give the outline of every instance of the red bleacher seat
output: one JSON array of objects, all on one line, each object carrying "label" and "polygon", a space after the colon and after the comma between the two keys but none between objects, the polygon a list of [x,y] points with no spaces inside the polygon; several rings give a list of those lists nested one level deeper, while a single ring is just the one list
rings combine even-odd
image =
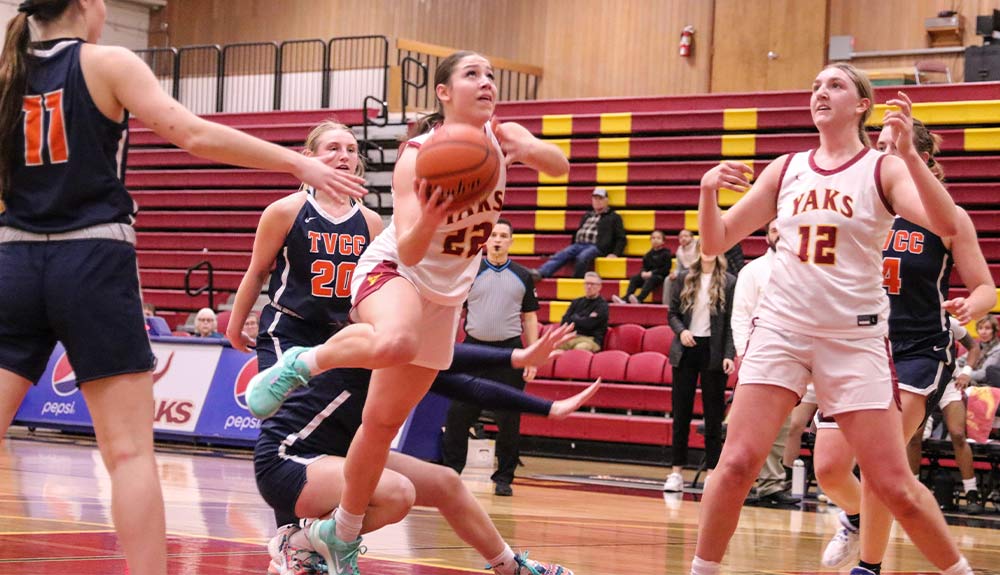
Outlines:
[{"label": "red bleacher seat", "polygon": [[188,332],[180,330],[174,330],[172,333],[173,336],[182,337],[192,337],[192,334]]},{"label": "red bleacher seat", "polygon": [[217,313],[217,331],[224,334],[227,329],[231,314],[231,310],[225,310]]},{"label": "red bleacher seat", "polygon": [[658,326],[646,328],[642,343],[642,351],[653,351],[668,355],[674,336],[673,330],[667,324]]},{"label": "red bleacher seat", "polygon": [[536,379],[548,379],[553,377],[555,360],[550,360],[537,368]]},{"label": "red bleacher seat", "polygon": [[590,368],[594,353],[584,350],[568,350],[556,358],[553,375],[557,379],[588,380],[589,376]]},{"label": "red bleacher seat", "polygon": [[595,354],[591,363],[589,378],[591,380],[595,380],[600,377],[607,382],[616,382],[625,381],[626,368],[629,360],[629,354],[620,350],[606,350]]},{"label": "red bleacher seat", "polygon": [[634,383],[660,384],[665,383],[663,374],[664,370],[664,365],[668,365],[666,355],[658,352],[640,352],[630,356],[626,371],[626,381]]},{"label": "red bleacher seat", "polygon": [[620,350],[630,355],[638,353],[642,350],[642,343],[645,331],[642,326],[634,324],[625,324],[611,327],[606,334],[603,348],[606,350]]}]

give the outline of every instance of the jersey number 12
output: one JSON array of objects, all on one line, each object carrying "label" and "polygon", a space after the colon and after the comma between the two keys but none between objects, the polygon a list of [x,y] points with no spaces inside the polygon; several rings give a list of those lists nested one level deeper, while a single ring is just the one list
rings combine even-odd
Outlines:
[{"label": "jersey number 12", "polygon": [[[25,150],[25,166],[44,166],[43,149],[47,147],[49,162],[53,164],[67,162],[69,153],[62,107],[63,91],[62,89],[42,95],[26,95],[23,99]],[[45,134],[45,117],[48,111],[48,130]]]}]

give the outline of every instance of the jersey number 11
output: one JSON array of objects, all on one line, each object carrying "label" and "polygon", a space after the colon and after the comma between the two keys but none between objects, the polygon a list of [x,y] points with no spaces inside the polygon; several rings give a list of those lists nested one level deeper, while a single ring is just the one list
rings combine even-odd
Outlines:
[{"label": "jersey number 11", "polygon": [[[44,165],[43,154],[43,148],[47,147],[49,163],[65,163],[68,159],[68,145],[65,129],[62,105],[63,89],[41,95],[26,95],[23,100],[25,147],[25,166],[39,166]],[[48,111],[48,123],[47,138],[45,131],[45,115]]]}]

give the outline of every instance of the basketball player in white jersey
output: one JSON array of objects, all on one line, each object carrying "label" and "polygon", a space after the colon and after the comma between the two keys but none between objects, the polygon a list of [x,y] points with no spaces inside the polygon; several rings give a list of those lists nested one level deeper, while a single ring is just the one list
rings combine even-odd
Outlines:
[{"label": "basketball player in white jersey", "polygon": [[[813,380],[820,410],[837,419],[875,493],[898,519],[915,544],[936,567],[948,575],[971,574],[971,569],[949,536],[944,520],[931,494],[909,473],[887,338],[888,299],[882,288],[882,245],[896,213],[943,236],[956,232],[956,205],[913,147],[909,100],[902,94],[887,103],[900,109],[886,112],[884,124],[894,129],[899,158],[872,150],[864,127],[874,101],[869,80],[849,64],[834,64],[823,69],[815,79],[809,107],[820,136],[819,149],[780,157],[768,166],[750,189],[747,165],[726,161],[706,173],[701,182],[699,222],[704,253],[719,254],[776,216],[781,239],[768,289],[750,335],[729,420],[727,440],[714,476],[702,500],[699,535],[691,574],[715,575],[738,522],[741,506],[784,420]],[[717,193],[721,187],[750,192],[723,216],[719,210]]]},{"label": "basketball player in white jersey", "polygon": [[393,173],[393,221],[363,254],[351,280],[354,324],[339,331],[321,347],[289,349],[276,365],[255,377],[248,395],[249,408],[258,418],[273,415],[291,391],[305,383],[311,376],[337,367],[360,367],[374,370],[360,427],[345,458],[343,498],[332,519],[315,522],[309,529],[310,541],[324,557],[332,573],[356,574],[363,514],[383,472],[390,444],[408,414],[424,395],[439,371],[450,366],[459,313],[480,263],[482,249],[503,206],[507,164],[518,161],[551,175],[566,174],[569,162],[556,146],[540,141],[519,124],[491,122],[497,97],[492,66],[487,59],[473,52],[458,52],[439,62],[434,83],[440,109],[423,123],[426,128],[438,123],[464,123],[485,130],[500,157],[506,160],[494,191],[480,203],[452,214],[449,200],[441,201],[441,189],[429,190],[426,182],[415,178],[416,151],[429,135],[420,136],[403,145]]}]

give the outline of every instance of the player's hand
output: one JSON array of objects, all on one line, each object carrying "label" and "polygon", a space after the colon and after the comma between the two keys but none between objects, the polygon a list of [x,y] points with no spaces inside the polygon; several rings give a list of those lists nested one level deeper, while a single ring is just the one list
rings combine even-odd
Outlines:
[{"label": "player's hand", "polygon": [[727,359],[723,359],[722,365],[724,373],[728,375],[732,374],[735,370],[735,362],[731,359],[725,358]]},{"label": "player's hand", "polygon": [[555,420],[564,419],[576,411],[589,399],[596,393],[602,382],[600,377],[595,382],[579,393],[566,399],[553,401],[548,417]]},{"label": "player's hand", "polygon": [[536,140],[528,130],[519,124],[508,122],[503,124],[494,116],[490,122],[490,127],[499,142],[504,155],[505,166],[509,166],[516,162],[524,163],[524,159],[530,156],[533,150]]},{"label": "player's hand", "polygon": [[705,173],[701,181],[701,189],[717,192],[723,188],[745,193],[751,188],[750,179],[754,171],[742,162],[727,160],[722,162]]},{"label": "player's hand", "polygon": [[329,165],[327,157],[335,153],[332,152],[326,156],[314,157],[304,157],[299,168],[295,174],[297,178],[314,188],[318,192],[329,194],[341,194],[357,199],[364,197],[369,192],[364,186],[364,178],[343,170],[336,169]]},{"label": "player's hand", "polygon": [[251,348],[255,346],[255,342],[248,334],[237,327],[227,329],[226,336],[233,348],[239,351],[246,352],[250,352]]},{"label": "player's hand", "polygon": [[960,323],[965,324],[969,322],[973,319],[971,313],[971,307],[967,299],[962,297],[958,297],[943,302],[942,307],[957,319]]},{"label": "player's hand", "polygon": [[514,349],[511,358],[511,363],[513,368],[525,368],[529,366],[538,366],[544,364],[549,360],[561,354],[562,350],[558,350],[559,346],[575,337],[576,333],[573,324],[562,324],[544,334],[532,344],[522,349]]},{"label": "player's hand", "polygon": [[523,379],[525,382],[529,382],[534,381],[537,375],[538,367],[536,366],[528,366],[524,368]]},{"label": "player's hand", "polygon": [[682,345],[686,347],[693,347],[696,345],[696,341],[691,331],[689,330],[683,330],[679,336],[681,340]]},{"label": "player's hand", "polygon": [[955,386],[956,390],[960,392],[964,390],[968,387],[971,382],[971,376],[965,374],[961,374],[955,378]]},{"label": "player's hand", "polygon": [[916,152],[912,142],[913,132],[912,103],[908,96],[903,91],[897,91],[898,98],[887,100],[886,105],[894,107],[886,110],[883,117],[883,125],[892,129],[893,143],[900,156],[905,156]]},{"label": "player's hand", "polygon": [[443,200],[443,189],[439,186],[431,190],[427,179],[416,179],[414,183],[415,192],[421,204],[421,213],[419,219],[418,225],[425,225],[435,230],[443,222],[450,212],[450,208],[452,204],[453,198],[449,197]]}]

